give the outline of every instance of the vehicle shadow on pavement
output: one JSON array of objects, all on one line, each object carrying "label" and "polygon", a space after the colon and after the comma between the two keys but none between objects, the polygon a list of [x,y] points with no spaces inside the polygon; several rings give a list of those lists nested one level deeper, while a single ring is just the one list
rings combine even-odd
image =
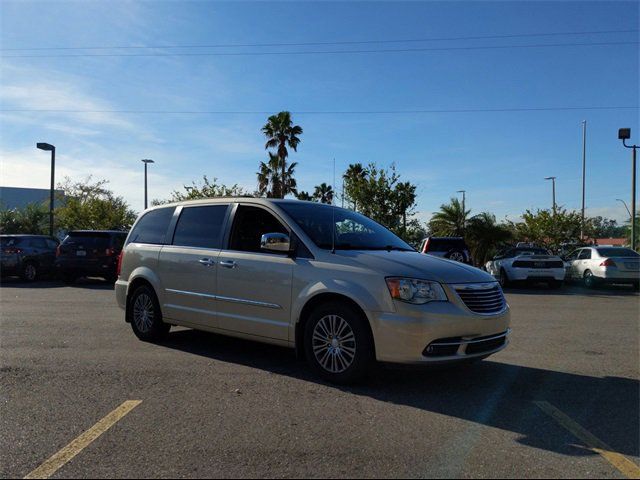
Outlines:
[{"label": "vehicle shadow on pavement", "polygon": [[[473,364],[443,369],[420,369],[377,367],[368,380],[359,385],[346,387],[328,384],[312,374],[304,362],[296,361],[293,351],[289,349],[192,330],[173,331],[162,346],[225,362],[238,364],[314,383],[356,395],[466,420],[470,422],[516,433],[521,436],[517,441],[522,444],[567,455],[583,456],[596,454],[580,446],[580,442],[537,407],[533,401],[545,401],[550,403],[619,453],[632,456],[639,456],[640,382],[636,379],[613,377],[595,377],[514,365],[487,360]],[[482,441],[482,433],[467,433],[458,442],[468,442],[469,450]]]},{"label": "vehicle shadow on pavement", "polygon": [[26,282],[19,278],[10,277],[1,279],[0,283],[0,287],[31,289],[46,289],[71,287],[96,290],[114,290],[114,284],[108,283],[104,280],[100,278],[81,278],[72,283],[66,283],[55,278],[50,278],[39,280],[32,282]]}]

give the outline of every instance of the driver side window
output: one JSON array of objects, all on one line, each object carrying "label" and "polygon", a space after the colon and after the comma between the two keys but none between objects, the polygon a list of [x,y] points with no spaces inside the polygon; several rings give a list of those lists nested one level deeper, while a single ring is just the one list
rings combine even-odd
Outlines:
[{"label": "driver side window", "polygon": [[240,205],[237,209],[233,225],[230,242],[229,249],[238,251],[268,253],[260,249],[260,241],[263,234],[270,233],[280,233],[289,234],[288,229],[283,226],[282,223],[266,210],[258,207]]},{"label": "driver side window", "polygon": [[591,259],[591,250],[589,249],[583,249],[580,253],[578,257],[578,259],[584,260],[585,259]]}]

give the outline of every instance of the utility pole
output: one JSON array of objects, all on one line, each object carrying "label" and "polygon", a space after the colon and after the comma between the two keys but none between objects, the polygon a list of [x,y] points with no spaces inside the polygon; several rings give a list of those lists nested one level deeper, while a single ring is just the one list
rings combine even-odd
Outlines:
[{"label": "utility pole", "polygon": [[585,197],[586,163],[586,125],[587,123],[585,119],[582,123],[583,125],[583,159],[582,166],[582,200],[581,223],[581,227],[580,236],[581,240],[584,240],[585,213]]},{"label": "utility pole", "polygon": [[49,235],[53,237],[54,231],[54,198],[55,192],[54,188],[55,172],[55,146],[47,143],[37,143],[37,148],[44,151],[51,151],[51,172],[50,195],[49,222]]}]

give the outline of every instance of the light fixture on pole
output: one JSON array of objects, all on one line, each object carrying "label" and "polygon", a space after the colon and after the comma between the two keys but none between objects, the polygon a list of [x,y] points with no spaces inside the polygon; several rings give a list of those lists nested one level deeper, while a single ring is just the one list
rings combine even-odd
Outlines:
[{"label": "light fixture on pole", "polygon": [[154,160],[148,159],[142,159],[141,161],[143,162],[145,166],[144,189],[144,209],[146,210],[148,206],[148,198],[147,191],[148,193],[147,174],[147,165],[150,163],[155,163]]},{"label": "light fixture on pole", "polygon": [[631,247],[634,251],[636,247],[636,205],[635,198],[636,200],[636,150],[639,145],[627,145],[625,141],[631,138],[631,132],[630,128],[621,128],[618,133],[618,137],[626,148],[631,148],[633,152],[632,155],[632,175],[631,210]]},{"label": "light fixture on pole", "polygon": [[545,180],[551,180],[552,182],[552,197],[553,213],[555,216],[556,212],[556,196],[555,181],[557,177],[553,176],[549,176],[551,177],[545,177]]},{"label": "light fixture on pole", "polygon": [[42,150],[51,152],[51,172],[50,195],[50,209],[49,215],[50,219],[49,232],[50,236],[53,236],[54,224],[54,197],[55,161],[55,146],[47,143],[37,143],[37,148]]},{"label": "light fixture on pole", "polygon": [[624,200],[620,199],[615,199],[618,201],[622,203],[627,211],[630,218],[631,218],[631,213],[626,202]]}]

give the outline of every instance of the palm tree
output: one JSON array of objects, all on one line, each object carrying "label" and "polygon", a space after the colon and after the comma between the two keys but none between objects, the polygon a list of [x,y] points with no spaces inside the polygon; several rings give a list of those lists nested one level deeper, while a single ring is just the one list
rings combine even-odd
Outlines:
[{"label": "palm tree", "polygon": [[332,186],[325,184],[327,183],[323,183],[315,187],[315,191],[313,195],[314,199],[326,204],[331,204],[333,201],[334,192],[333,191]]},{"label": "palm tree", "polygon": [[357,196],[358,184],[364,179],[367,174],[367,171],[360,162],[354,164],[350,164],[343,176],[343,178],[346,184],[345,189],[349,198],[353,204],[353,210],[357,210],[357,201],[355,197]]},{"label": "palm tree", "polygon": [[281,198],[290,193],[297,194],[297,183],[294,177],[294,173],[298,162],[294,162],[287,167],[281,175],[281,171],[282,161],[278,155],[269,152],[269,162],[260,162],[260,170],[257,174],[258,180],[258,190],[259,194],[271,198]]},{"label": "palm tree", "polygon": [[403,182],[396,185],[395,192],[397,209],[402,217],[403,233],[406,232],[407,226],[407,212],[414,206],[416,198],[416,185],[414,185],[409,182]]},{"label": "palm tree", "polygon": [[305,191],[301,191],[297,193],[296,197],[298,200],[305,201],[313,201],[314,199],[312,195]]},{"label": "palm tree", "polygon": [[439,212],[435,212],[429,222],[429,227],[433,235],[444,236],[463,236],[465,228],[470,210],[463,210],[461,203],[458,199],[452,198],[449,204],[442,204]]},{"label": "palm tree", "polygon": [[[287,175],[287,163],[288,151],[287,147],[291,147],[295,152],[300,141],[299,135],[304,132],[300,126],[292,124],[291,116],[290,112],[284,111],[269,117],[267,123],[263,126],[262,131],[267,139],[264,149],[276,148],[277,156],[280,160],[279,169],[283,180]],[[286,185],[287,181],[283,181],[285,188],[279,192],[279,198],[283,198],[288,193],[293,193],[293,191],[287,191]]]},{"label": "palm tree", "polygon": [[467,240],[470,246],[472,255],[477,265],[483,265],[493,253],[499,245],[504,244],[512,240],[513,236],[512,232],[507,225],[497,223],[494,215],[487,212],[483,212],[469,219],[467,227]]}]

